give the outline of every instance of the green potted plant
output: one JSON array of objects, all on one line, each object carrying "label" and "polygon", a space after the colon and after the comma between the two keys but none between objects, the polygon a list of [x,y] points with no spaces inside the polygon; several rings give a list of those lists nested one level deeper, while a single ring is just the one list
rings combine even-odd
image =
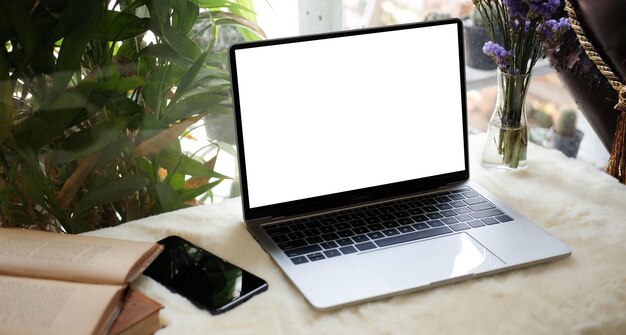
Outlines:
[{"label": "green potted plant", "polygon": [[582,139],[584,134],[576,128],[577,120],[577,111],[574,109],[562,109],[559,114],[557,121],[554,126],[551,136],[553,148],[554,148],[560,151],[568,157],[576,158],[580,145]]},{"label": "green potted plant", "polygon": [[554,124],[553,119],[551,114],[547,112],[545,106],[534,106],[531,108],[529,108],[528,120],[529,130],[529,140],[534,143],[539,145],[546,146],[548,143],[548,135],[550,131]]},{"label": "green potted plant", "polygon": [[463,19],[464,33],[465,37],[464,40],[466,65],[472,68],[482,70],[495,70],[497,66],[490,57],[483,52],[483,45],[490,39],[485,26],[484,20],[480,13],[476,8],[472,8],[469,16]]},{"label": "green potted plant", "polygon": [[5,47],[0,50],[0,226],[31,227],[69,233],[78,233],[185,207],[202,195],[210,197],[212,188],[229,177],[214,171],[219,145],[207,140],[204,147],[214,147],[213,156],[206,159],[184,151],[179,142],[200,119],[209,114],[230,114],[229,75],[225,67],[226,55],[213,49],[221,26],[237,26],[246,40],[262,37],[263,33],[255,22],[250,0],[15,0],[0,2],[0,38]]}]

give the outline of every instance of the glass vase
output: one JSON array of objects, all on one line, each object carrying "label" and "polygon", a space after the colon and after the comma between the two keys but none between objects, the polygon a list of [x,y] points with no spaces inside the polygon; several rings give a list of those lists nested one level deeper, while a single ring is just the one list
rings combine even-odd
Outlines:
[{"label": "glass vase", "polygon": [[531,73],[515,75],[504,73],[498,70],[497,77],[497,94],[495,106],[489,124],[487,136],[483,151],[482,165],[488,168],[503,169],[515,169],[527,167],[527,156],[528,136],[525,106],[525,101],[531,77]]}]

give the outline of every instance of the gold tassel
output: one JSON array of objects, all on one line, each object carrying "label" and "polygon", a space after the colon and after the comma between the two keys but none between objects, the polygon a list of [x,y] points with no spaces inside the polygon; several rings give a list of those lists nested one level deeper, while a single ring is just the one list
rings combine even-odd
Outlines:
[{"label": "gold tassel", "polygon": [[620,113],[618,117],[613,143],[606,171],[609,174],[618,179],[620,183],[626,184],[626,85],[621,87],[618,96],[618,102],[614,108]]}]

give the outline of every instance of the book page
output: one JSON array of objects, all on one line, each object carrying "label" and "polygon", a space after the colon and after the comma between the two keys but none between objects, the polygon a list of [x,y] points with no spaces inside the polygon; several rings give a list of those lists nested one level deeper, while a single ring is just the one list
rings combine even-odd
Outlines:
[{"label": "book page", "polygon": [[98,334],[106,331],[119,311],[124,287],[120,286],[93,284],[74,283],[51,280],[0,276],[0,334],[46,334],[50,335],[81,334]]},{"label": "book page", "polygon": [[122,284],[135,278],[158,254],[162,247],[156,243],[124,240],[76,235],[68,235],[39,231],[12,229],[0,229],[0,274],[96,283]]}]

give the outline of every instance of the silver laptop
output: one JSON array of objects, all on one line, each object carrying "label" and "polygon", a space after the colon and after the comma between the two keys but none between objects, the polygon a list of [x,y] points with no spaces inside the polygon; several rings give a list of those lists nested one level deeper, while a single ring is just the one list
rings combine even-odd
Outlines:
[{"label": "silver laptop", "polygon": [[567,256],[570,249],[469,179],[468,147],[464,64],[461,20],[452,20],[392,26],[255,42],[233,46],[229,51],[237,134],[244,219],[248,229],[315,309],[325,310],[415,290],[432,287]]}]

